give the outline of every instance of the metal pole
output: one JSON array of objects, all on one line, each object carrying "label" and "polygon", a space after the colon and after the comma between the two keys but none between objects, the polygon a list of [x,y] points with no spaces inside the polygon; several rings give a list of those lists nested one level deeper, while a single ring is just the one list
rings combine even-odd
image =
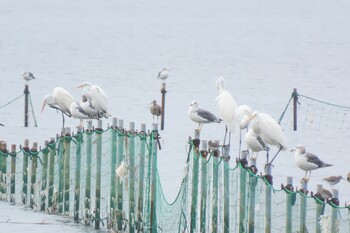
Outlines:
[{"label": "metal pole", "polygon": [[293,130],[296,131],[297,131],[297,111],[298,97],[297,88],[294,88],[293,91],[293,95],[292,93],[293,99]]},{"label": "metal pole", "polygon": [[166,90],[166,83],[162,83],[161,93],[162,95],[162,107],[161,122],[161,130],[164,130],[164,126],[165,114],[165,95],[167,91]]},{"label": "metal pole", "polygon": [[24,125],[26,127],[28,127],[28,106],[29,106],[28,104],[29,100],[28,102],[29,98],[28,99],[29,95],[29,85],[27,84],[26,83],[24,91],[25,97],[25,107],[24,111],[25,115],[24,118],[25,116]]},{"label": "metal pole", "polygon": [[16,168],[16,146],[17,145],[13,144],[11,146],[11,191],[10,200],[11,202],[15,202],[16,201],[15,194],[15,186]]}]

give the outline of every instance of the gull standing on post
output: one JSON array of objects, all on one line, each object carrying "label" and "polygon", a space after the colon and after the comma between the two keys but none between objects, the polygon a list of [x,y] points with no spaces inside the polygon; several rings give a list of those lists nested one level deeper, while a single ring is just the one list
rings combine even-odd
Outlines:
[{"label": "gull standing on post", "polygon": [[271,165],[273,161],[282,149],[284,151],[288,148],[287,143],[284,135],[280,126],[272,117],[265,113],[261,113],[257,111],[254,111],[250,119],[251,124],[255,134],[260,137],[263,142],[267,145],[273,145],[279,148],[278,149],[278,150],[274,157],[273,157],[271,161],[269,161],[269,154],[267,149],[267,164]]},{"label": "gull standing on post", "polygon": [[158,74],[158,79],[161,79],[164,83],[165,81],[168,77],[168,72],[170,71],[166,68],[163,68]]},{"label": "gull standing on post", "polygon": [[33,73],[29,72],[22,72],[22,76],[25,81],[27,82],[36,78],[34,76]]},{"label": "gull standing on post", "polygon": [[198,109],[198,104],[197,102],[193,100],[190,105],[189,109],[188,110],[188,114],[191,120],[197,123],[198,123],[198,131],[201,131],[203,123],[210,123],[214,122],[216,123],[220,123],[222,120],[218,118],[212,113],[206,110],[199,108]]},{"label": "gull standing on post", "polygon": [[107,96],[103,89],[97,85],[94,85],[90,82],[84,82],[84,83],[78,86],[77,88],[79,88],[83,87],[83,90],[84,94],[91,103],[94,109],[97,110],[98,114],[98,118],[104,117],[107,118],[110,116]]},{"label": "gull standing on post", "polygon": [[153,124],[154,122],[154,117],[157,116],[157,124],[158,122],[159,116],[161,116],[162,112],[160,105],[158,105],[156,100],[153,100],[150,107],[150,111],[153,116]]},{"label": "gull standing on post", "polygon": [[235,111],[237,107],[237,103],[236,102],[230,93],[226,90],[225,89],[224,83],[224,79],[223,77],[219,77],[216,82],[216,87],[219,94],[216,98],[217,104],[219,110],[219,114],[223,121],[226,127],[224,141],[223,143],[225,147],[225,144],[227,132],[228,130],[229,132],[229,141],[228,145],[230,145],[231,135],[231,134],[234,130],[235,126]]},{"label": "gull standing on post", "polygon": [[[295,148],[290,151],[295,151],[295,159],[297,166],[301,169],[305,171],[305,175],[304,180],[308,181],[311,175],[311,171],[320,168],[332,166],[331,164],[328,164],[320,160],[316,155],[306,152],[306,150],[304,146],[303,145],[299,145]],[[307,172],[309,172],[309,176],[307,179]]]}]

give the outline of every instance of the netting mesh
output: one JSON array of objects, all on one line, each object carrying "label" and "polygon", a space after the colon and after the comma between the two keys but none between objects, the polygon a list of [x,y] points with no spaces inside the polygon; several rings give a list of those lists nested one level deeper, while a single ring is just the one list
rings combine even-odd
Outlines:
[{"label": "netting mesh", "polygon": [[79,222],[99,228],[106,227],[121,232],[349,232],[350,220],[349,208],[337,206],[336,200],[321,201],[310,194],[304,194],[300,191],[283,188],[277,189],[270,185],[267,178],[253,174],[251,167],[239,162],[231,169],[225,156],[217,156],[216,152],[201,151],[189,140],[190,149],[188,155],[185,174],[179,191],[174,201],[170,203],[164,195],[157,168],[157,131],[152,131],[147,135],[143,132],[128,132],[122,129],[112,128],[105,131],[99,130],[85,131],[72,136],[68,135],[59,137],[56,141],[50,141],[43,150],[38,151],[24,147],[19,151],[9,152],[5,147],[1,149],[0,162],[1,166],[0,193],[1,199],[27,205],[34,209],[49,213],[70,216]]}]

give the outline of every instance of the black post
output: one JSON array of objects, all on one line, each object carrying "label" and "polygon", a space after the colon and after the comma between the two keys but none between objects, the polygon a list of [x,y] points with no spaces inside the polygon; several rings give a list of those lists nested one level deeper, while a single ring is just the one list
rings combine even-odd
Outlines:
[{"label": "black post", "polygon": [[297,88],[294,88],[293,91],[293,95],[292,93],[293,99],[293,130],[296,131],[297,131],[297,109],[298,97]]},{"label": "black post", "polygon": [[26,83],[24,91],[25,97],[25,110],[24,108],[25,114],[25,119],[24,123],[25,125],[23,126],[28,127],[28,103],[29,89],[29,85],[27,84]]},{"label": "black post", "polygon": [[162,95],[162,108],[161,123],[161,130],[164,130],[164,126],[165,112],[165,95],[167,91],[166,90],[166,83],[162,83],[162,87],[161,91]]}]

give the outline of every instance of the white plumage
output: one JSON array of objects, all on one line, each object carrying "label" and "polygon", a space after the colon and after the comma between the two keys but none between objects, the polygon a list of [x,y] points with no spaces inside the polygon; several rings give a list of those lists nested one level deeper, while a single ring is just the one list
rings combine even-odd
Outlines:
[{"label": "white plumage", "polygon": [[214,114],[204,109],[198,108],[198,104],[196,101],[192,101],[190,105],[188,110],[188,114],[191,120],[199,124],[198,126],[198,130],[200,131],[204,123],[213,123],[211,122],[220,123],[221,121],[221,119],[217,118]]}]

